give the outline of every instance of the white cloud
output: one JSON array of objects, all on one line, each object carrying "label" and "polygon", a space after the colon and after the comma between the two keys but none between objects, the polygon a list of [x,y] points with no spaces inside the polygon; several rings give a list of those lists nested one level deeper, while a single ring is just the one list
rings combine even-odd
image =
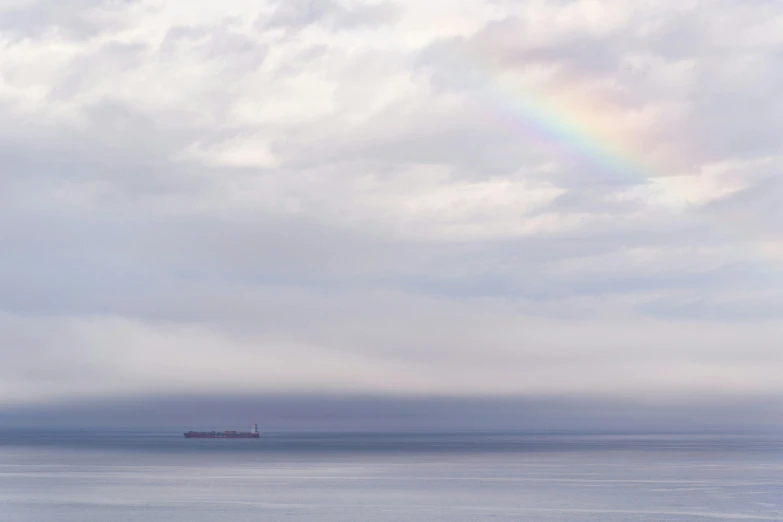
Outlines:
[{"label": "white cloud", "polygon": [[319,389],[405,393],[638,393],[693,390],[778,391],[775,324],[783,311],[778,262],[781,256],[780,104],[779,44],[780,6],[701,2],[517,1],[265,2],[242,0],[207,2],[29,0],[0,6],[0,242],[6,254],[0,260],[0,334],[4,341],[0,388],[11,401],[35,400],[63,393],[78,395],[181,391],[207,386],[222,390]]},{"label": "white cloud", "polygon": [[[3,353],[4,403],[84,397],[97,393],[112,396],[141,393],[180,393],[192,390],[206,391],[359,392],[403,394],[529,394],[574,393],[597,396],[612,395],[621,390],[627,396],[719,390],[743,394],[781,392],[781,385],[775,370],[782,361],[779,351],[769,348],[782,333],[777,322],[706,326],[698,321],[649,320],[637,315],[606,317],[607,310],[588,319],[537,317],[534,303],[494,299],[460,303],[388,293],[346,294],[339,306],[334,306],[329,295],[305,296],[280,291],[253,300],[259,310],[278,318],[300,307],[315,313],[292,330],[260,316],[257,326],[153,323],[108,316],[71,318],[3,318],[5,336],[26,349],[23,355]],[[363,304],[373,298],[375,311]]]},{"label": "white cloud", "polygon": [[271,149],[271,145],[262,137],[248,136],[246,137],[237,137],[206,149],[198,144],[191,145],[181,157],[186,160],[190,159],[204,162],[210,166],[245,167],[270,168],[277,166],[278,161]]}]

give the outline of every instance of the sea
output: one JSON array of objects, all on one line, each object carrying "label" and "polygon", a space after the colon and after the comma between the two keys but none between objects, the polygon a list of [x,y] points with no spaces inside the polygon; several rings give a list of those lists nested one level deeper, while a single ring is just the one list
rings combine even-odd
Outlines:
[{"label": "sea", "polygon": [[95,522],[334,521],[375,522],[420,521],[524,521],[547,522],[576,521],[783,521],[783,438],[776,435],[535,433],[529,432],[458,433],[264,433],[258,440],[186,440],[179,431],[138,431],[42,432],[0,431],[0,522]]}]

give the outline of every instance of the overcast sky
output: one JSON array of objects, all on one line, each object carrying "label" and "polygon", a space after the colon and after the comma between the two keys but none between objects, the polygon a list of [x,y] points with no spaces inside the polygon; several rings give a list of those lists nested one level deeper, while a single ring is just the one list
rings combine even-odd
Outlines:
[{"label": "overcast sky", "polygon": [[2,0],[0,12],[0,404],[31,404],[59,400],[188,393],[341,393],[425,395],[768,395],[783,392],[783,284],[783,177],[783,4],[777,1],[667,0],[392,0],[380,2],[329,0]]}]

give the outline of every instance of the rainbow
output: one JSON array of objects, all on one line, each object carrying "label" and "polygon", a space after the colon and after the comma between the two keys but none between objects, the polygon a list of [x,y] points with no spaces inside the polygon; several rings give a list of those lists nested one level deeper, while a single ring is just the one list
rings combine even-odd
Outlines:
[{"label": "rainbow", "polygon": [[549,152],[551,158],[570,159],[583,165],[585,161],[623,184],[643,184],[664,173],[671,174],[680,170],[683,163],[674,149],[654,150],[644,128],[649,115],[624,108],[621,103],[606,98],[607,87],[589,79],[566,75],[563,71],[543,70],[546,81],[520,77],[523,75],[492,68],[492,59],[484,59],[477,53],[463,52],[459,60],[452,60],[453,68],[471,94],[471,101],[480,105],[482,112],[524,136],[539,152]]}]

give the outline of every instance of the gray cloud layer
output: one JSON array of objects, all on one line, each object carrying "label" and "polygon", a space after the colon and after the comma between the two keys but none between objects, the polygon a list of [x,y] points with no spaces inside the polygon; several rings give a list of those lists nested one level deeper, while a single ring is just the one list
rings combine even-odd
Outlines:
[{"label": "gray cloud layer", "polygon": [[780,393],[782,219],[779,208],[783,106],[780,102],[783,10],[777,3],[674,1],[620,5],[607,1],[268,2],[52,1],[17,0],[0,7],[0,347],[0,401],[10,403],[144,393],[333,391],[384,394],[533,394]]},{"label": "gray cloud layer", "polygon": [[220,427],[242,427],[257,421],[263,433],[299,431],[493,431],[500,430],[606,432],[750,432],[777,431],[782,410],[777,398],[693,397],[686,400],[602,400],[569,397],[421,397],[411,398],[370,396],[310,395],[271,395],[262,397],[230,396],[151,397],[0,409],[0,422],[9,429],[49,428],[68,429],[101,428],[124,429],[144,428],[176,431],[191,429],[211,430]]}]

